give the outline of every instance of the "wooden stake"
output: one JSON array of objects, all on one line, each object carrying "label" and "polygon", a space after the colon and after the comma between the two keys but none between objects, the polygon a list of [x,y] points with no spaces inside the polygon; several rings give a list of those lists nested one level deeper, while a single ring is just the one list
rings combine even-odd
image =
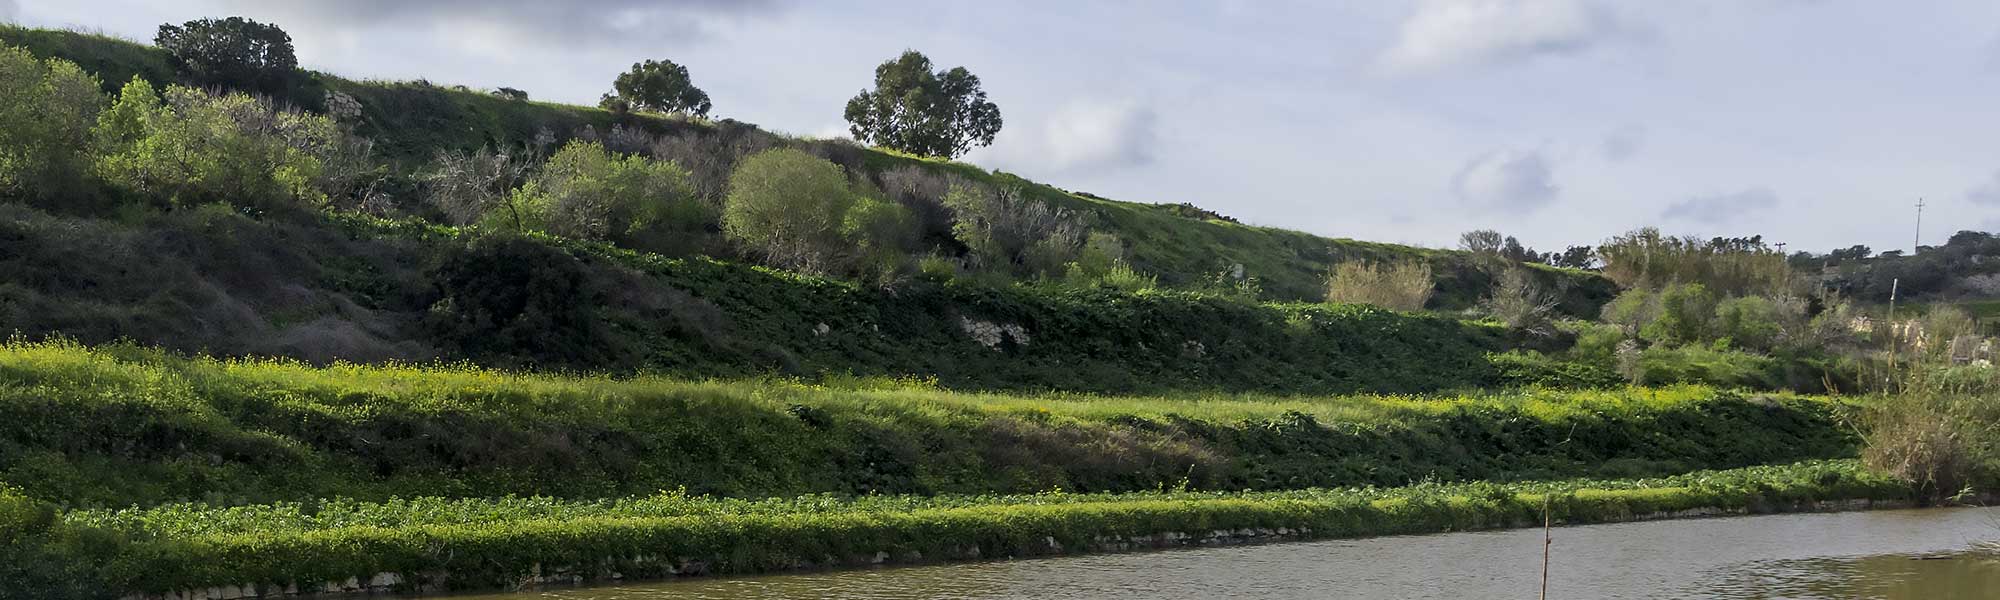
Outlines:
[{"label": "wooden stake", "polygon": [[1550,559],[1550,549],[1552,545],[1550,495],[1545,492],[1544,497],[1544,515],[1545,519],[1544,538],[1544,553],[1542,563],[1540,600],[1547,600],[1548,578]]}]

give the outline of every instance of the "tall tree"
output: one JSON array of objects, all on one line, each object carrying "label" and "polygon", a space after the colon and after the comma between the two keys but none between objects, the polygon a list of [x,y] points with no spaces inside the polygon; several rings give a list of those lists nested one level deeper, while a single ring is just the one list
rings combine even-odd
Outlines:
[{"label": "tall tree", "polygon": [[990,145],[1003,124],[998,106],[987,100],[978,78],[963,67],[934,72],[932,62],[921,53],[911,50],[878,66],[875,72],[875,89],[863,91],[847,103],[844,116],[851,124],[850,131],[858,139],[902,151],[927,156],[956,157],[976,146]]},{"label": "tall tree", "polygon": [[274,94],[283,93],[292,81],[297,65],[291,38],[280,27],[238,17],[223,19],[202,19],[189,21],[179,26],[164,24],[159,27],[154,44],[170,53],[180,69],[201,83]]},{"label": "tall tree", "polygon": [[683,113],[706,117],[712,107],[709,96],[693,84],[686,68],[669,60],[648,60],[641,63],[635,63],[629,71],[618,76],[613,83],[614,94],[607,94],[601,103],[606,109],[621,106],[636,110],[670,113]]}]

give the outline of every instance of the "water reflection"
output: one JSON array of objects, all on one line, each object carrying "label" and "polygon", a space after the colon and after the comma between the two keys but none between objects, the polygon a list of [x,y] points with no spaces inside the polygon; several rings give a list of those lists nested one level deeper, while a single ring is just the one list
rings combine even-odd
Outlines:
[{"label": "water reflection", "polygon": [[[1539,584],[1541,531],[1521,530],[1253,546],[760,577],[702,579],[645,585],[560,590],[482,597],[490,600],[566,599],[571,600],[781,600],[826,598],[845,600],[1183,598],[1534,598]],[[1552,598],[1911,599],[2000,598],[2000,555],[1970,549],[2000,538],[2000,509],[1947,509],[1804,515],[1785,515],[1606,525],[1557,529],[1550,593]]]}]

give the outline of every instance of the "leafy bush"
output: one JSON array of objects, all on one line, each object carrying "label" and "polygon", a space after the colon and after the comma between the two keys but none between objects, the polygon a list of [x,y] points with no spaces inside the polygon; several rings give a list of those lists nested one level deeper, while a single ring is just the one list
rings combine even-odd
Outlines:
[{"label": "leafy bush", "polygon": [[1773,301],[1760,297],[1750,296],[1724,300],[1716,304],[1713,335],[1734,347],[1763,352],[1771,351],[1798,331],[1804,321],[1803,306],[1793,301]]},{"label": "leafy bush", "polygon": [[977,268],[1029,277],[1057,275],[1076,256],[1086,239],[1088,229],[1081,217],[1074,213],[1027,196],[1022,189],[1015,187],[992,188],[978,185],[961,185],[954,188],[944,199],[954,216],[953,233],[957,240],[968,248],[968,259]]},{"label": "leafy bush", "polygon": [[509,363],[510,356],[525,360],[526,364],[609,364],[615,352],[596,316],[597,296],[579,262],[565,252],[516,235],[498,234],[473,237],[447,257],[433,275],[439,298],[430,308],[424,322],[433,335],[457,354],[487,357]]},{"label": "leafy bush", "polygon": [[1421,310],[1430,298],[1435,288],[1429,265],[1420,261],[1406,261],[1393,264],[1382,264],[1365,261],[1351,261],[1336,265],[1326,280],[1328,302],[1374,305],[1394,310],[1411,311]]},{"label": "leafy bush", "polygon": [[855,200],[840,166],[794,149],[774,149],[745,158],[732,174],[722,219],[724,232],[774,265],[810,273],[832,272],[845,244],[841,229]]},{"label": "leafy bush", "polygon": [[858,273],[880,280],[884,280],[900,271],[910,259],[910,253],[917,234],[915,216],[908,210],[899,204],[861,197],[848,210],[841,228],[842,235],[852,243],[850,262]]},{"label": "leafy bush", "polygon": [[[612,241],[625,247],[673,255],[705,248],[706,228],[717,220],[716,209],[696,197],[684,168],[634,155],[616,156],[596,142],[574,141],[550,157],[539,171],[517,190],[511,203],[524,208],[535,228],[566,237]],[[505,222],[509,215],[495,214],[488,218]]]},{"label": "leafy bush", "polygon": [[93,171],[108,182],[136,198],[183,207],[219,201],[254,210],[316,206],[326,201],[326,194],[315,187],[322,174],[322,159],[339,150],[342,133],[331,120],[323,116],[273,108],[267,101],[237,92],[218,96],[176,85],[167,89],[163,100],[146,81],[136,79],[124,87],[113,107],[102,113],[93,132],[100,148]]},{"label": "leafy bush", "polygon": [[1717,300],[1706,287],[1698,283],[1669,285],[1658,294],[1658,315],[1652,322],[1644,324],[1639,331],[1640,336],[1652,342],[1669,345],[1699,343],[1714,339],[1712,327],[1716,312]]},{"label": "leafy bush", "polygon": [[25,50],[0,45],[0,200],[29,200],[45,205],[77,200],[88,192],[87,174],[89,162],[90,131],[104,103],[97,80],[70,62],[58,59],[38,60]]}]

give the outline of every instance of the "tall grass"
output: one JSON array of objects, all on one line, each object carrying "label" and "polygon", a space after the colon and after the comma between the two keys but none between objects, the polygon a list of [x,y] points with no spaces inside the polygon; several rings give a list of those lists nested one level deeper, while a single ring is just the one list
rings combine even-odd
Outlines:
[{"label": "tall grass", "polygon": [[1878,395],[1866,414],[1866,440],[1863,456],[1867,464],[1911,484],[1928,500],[1945,502],[1983,492],[2000,492],[2000,373],[1991,368],[1925,366],[1913,370],[1895,391]]}]

